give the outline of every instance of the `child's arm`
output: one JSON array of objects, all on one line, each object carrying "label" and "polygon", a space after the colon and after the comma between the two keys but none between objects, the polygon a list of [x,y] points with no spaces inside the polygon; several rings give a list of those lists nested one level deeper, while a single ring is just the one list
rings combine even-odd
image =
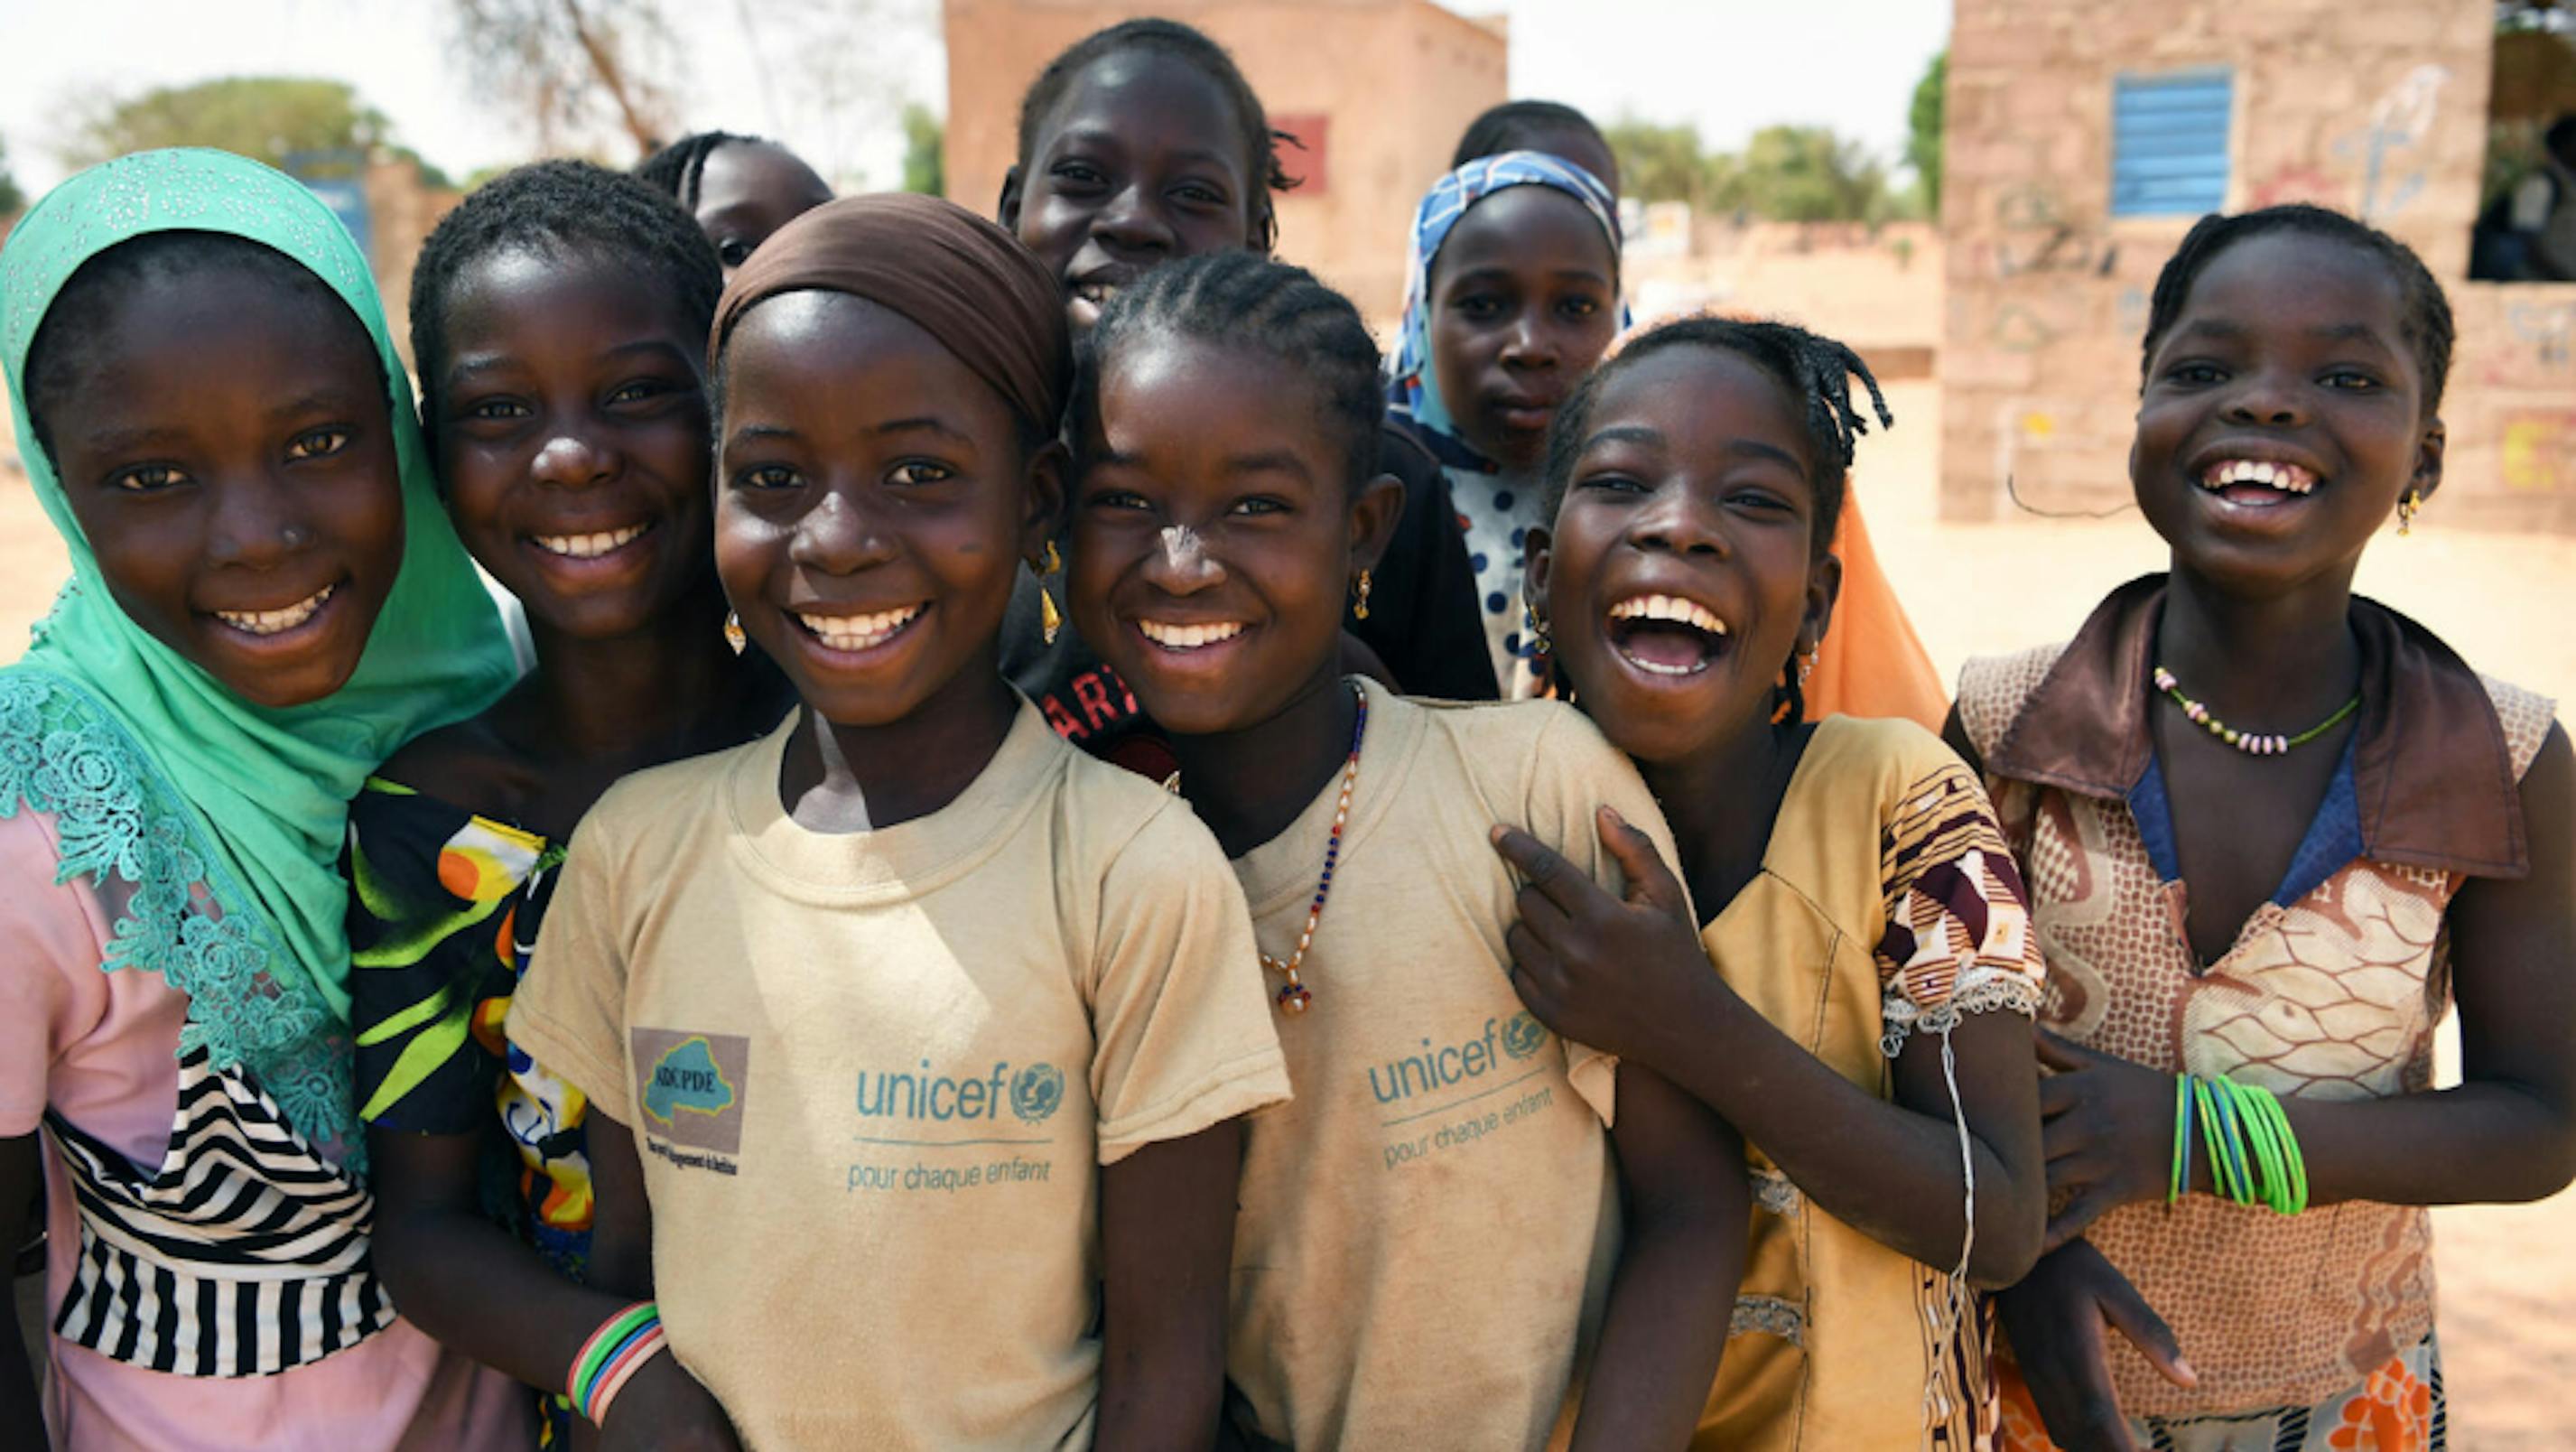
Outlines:
[{"label": "child's arm", "polygon": [[1143,1146],[1101,1170],[1101,1225],[1104,1285],[1100,1409],[1095,1440],[1101,1448],[1206,1449],[1214,1443],[1221,1415],[1230,1261],[1242,1143],[1241,1122],[1230,1119],[1193,1135]]},{"label": "child's arm", "polygon": [[[1511,931],[1516,988],[1533,1013],[1558,1033],[1653,1068],[1726,1119],[1826,1211],[1889,1247],[1944,1271],[1957,1265],[1965,1227],[1961,1145],[1935,1034],[1915,1034],[1897,1058],[1893,1104],[1855,1086],[1769,1023],[1724,982],[1679,910],[1685,894],[1645,835],[1607,811],[1598,826],[1631,887],[1624,903],[1522,832],[1498,833],[1498,847],[1529,879],[1521,895],[1522,922]],[[2020,1280],[2037,1254],[2043,1207],[2035,1076],[2028,1020],[2009,1011],[1966,1014],[1950,1035],[1975,1178],[1974,1239],[1966,1275],[1979,1288]]]},{"label": "child's arm", "polygon": [[440,1342],[537,1388],[561,1389],[574,1359],[592,1333],[636,1298],[573,1283],[487,1217],[479,1207],[477,1135],[421,1134],[372,1128],[368,1137],[378,1208],[371,1250],[374,1264],[402,1315]]},{"label": "child's arm", "polygon": [[2022,1374],[2051,1439],[2067,1452],[2137,1452],[2110,1381],[2104,1326],[2116,1329],[2167,1379],[2186,1389],[2197,1385],[2196,1374],[2183,1358],[2173,1333],[2120,1272],[2085,1240],[2077,1239],[2043,1256],[2026,1279],[1998,1295],[1997,1309]]},{"label": "child's arm", "polygon": [[[594,1224],[590,1249],[589,1281],[608,1294],[609,1310],[653,1297],[652,1226],[641,1164],[631,1131],[600,1113],[595,1099],[584,1123],[594,1194]],[[575,1419],[575,1442],[608,1451],[651,1448],[658,1452],[742,1452],[723,1407],[681,1366],[675,1353],[666,1349],[647,1362],[615,1397],[604,1425],[585,1443],[587,1424]]]},{"label": "child's arm", "polygon": [[1623,1187],[1624,1240],[1574,1437],[1577,1450],[1685,1446],[1695,1430],[1723,1354],[1746,1251],[1750,1205],[1741,1140],[1728,1125],[1650,1070],[1623,1063],[1617,1070],[1613,1140]]},{"label": "child's arm", "polygon": [[[2552,1195],[2576,1178],[2576,760],[2563,729],[2554,726],[2520,787],[2531,872],[2521,880],[2473,879],[2454,898],[2447,917],[2461,1030],[2463,1082],[2455,1088],[2383,1098],[2333,1101],[2304,1097],[2282,1101],[2303,1157],[2311,1205],[2361,1199],[2399,1205],[2529,1201]],[[2051,1039],[2043,1051],[2057,1072],[2042,1088],[2052,1186],[2072,1187],[2076,1196],[2048,1227],[2052,1245],[2074,1235],[2110,1207],[2164,1196],[2172,1170],[2175,1077]],[[2194,1190],[2212,1189],[2206,1155],[2194,1157]]]},{"label": "child's arm", "polygon": [[[29,1355],[13,1303],[0,1318],[0,1444],[32,1448],[45,1447],[47,1436]],[[15,1258],[33,1228],[31,1210],[38,1204],[42,1183],[42,1153],[39,1135],[30,1134],[0,1139],[0,1255],[7,1256],[7,1280],[15,1290]],[[49,1247],[49,1253],[61,1253],[61,1247]]]}]

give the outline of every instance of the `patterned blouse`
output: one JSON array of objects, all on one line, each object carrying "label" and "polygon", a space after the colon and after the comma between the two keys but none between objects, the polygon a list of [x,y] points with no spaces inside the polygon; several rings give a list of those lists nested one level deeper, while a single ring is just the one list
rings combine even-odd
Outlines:
[{"label": "patterned blouse", "polygon": [[[362,1118],[377,1128],[427,1134],[483,1134],[488,1145],[484,1197],[487,1210],[564,1274],[579,1280],[585,1269],[594,1206],[582,1127],[588,1105],[581,1091],[544,1070],[502,1033],[517,982],[526,969],[565,847],[380,778],[369,778],[350,810],[346,872],[351,885],[352,1023],[357,1045],[356,1086]],[[546,1446],[563,1446],[566,1409],[550,1396]]]},{"label": "patterned blouse", "polygon": [[[1784,797],[1760,873],[1703,929],[1702,940],[1725,979],[1763,1016],[1848,1080],[1884,1100],[1894,1097],[1892,1061],[1913,1034],[1948,1035],[1966,1012],[2034,1012],[2043,981],[2019,874],[1973,773],[1937,739],[1914,722],[1833,716],[1816,727]],[[1814,1205],[1757,1146],[1747,1146],[1757,1206],[1730,1341],[1693,1445],[1724,1449],[1969,1448],[1994,1426],[1984,1323],[1949,1265],[1927,1267],[1849,1227]]]},{"label": "patterned blouse", "polygon": [[[2190,945],[2169,804],[2149,733],[2149,656],[2162,603],[2162,576],[2114,591],[2071,644],[1970,663],[1961,680],[1959,718],[1984,761],[2001,820],[2030,877],[2035,928],[2050,971],[2043,1020],[2070,1039],[2166,1073],[2225,1074],[2288,1098],[2343,1100],[2418,1092],[2430,1086],[2434,1029],[2451,1001],[2446,908],[2469,878],[2526,872],[2517,784],[2551,728],[2549,701],[2473,673],[2427,630],[2364,599],[2352,604],[2363,660],[2361,722],[2286,877],[2217,962],[2203,965]],[[2424,1208],[2347,1201],[2289,1218],[2198,1194],[2175,1206],[2136,1204],[2108,1212],[2086,1234],[2170,1324],[2200,1375],[2196,1391],[2172,1387],[2137,1356],[2115,1348],[2110,1365],[2122,1410],[2133,1417],[2192,1417],[2317,1404],[2370,1378],[2432,1334],[2434,1302],[2429,1219]]]}]

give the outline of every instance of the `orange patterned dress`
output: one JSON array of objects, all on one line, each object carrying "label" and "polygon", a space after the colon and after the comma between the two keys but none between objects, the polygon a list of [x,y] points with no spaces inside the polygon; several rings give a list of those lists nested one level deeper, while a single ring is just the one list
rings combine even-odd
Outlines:
[{"label": "orange patterned dress", "polygon": [[[2447,905],[2469,878],[2527,872],[2518,785],[2553,723],[2550,701],[2474,674],[2429,631],[2365,599],[2353,601],[2353,625],[2363,653],[2361,724],[2286,879],[2215,964],[2200,965],[2188,942],[2169,811],[2149,732],[2149,669],[2164,581],[2152,576],[2113,592],[2072,643],[1969,664],[1957,706],[2027,880],[2050,983],[2041,1019],[2072,1040],[2166,1072],[2222,1073],[2289,1098],[2346,1099],[2415,1093],[2430,1087],[2434,1028],[2451,1001]],[[2201,1377],[2197,1389],[2174,1388],[2114,1337],[2112,1382],[2145,1447],[2282,1452],[2424,1449],[2445,1446],[2428,1214],[2423,1208],[2348,1201],[2287,1218],[2201,1194],[2177,1206],[2127,1205],[2098,1220],[2087,1235],[2166,1319]],[[2025,1391],[2006,1367],[2004,1448],[2049,1447]]]}]

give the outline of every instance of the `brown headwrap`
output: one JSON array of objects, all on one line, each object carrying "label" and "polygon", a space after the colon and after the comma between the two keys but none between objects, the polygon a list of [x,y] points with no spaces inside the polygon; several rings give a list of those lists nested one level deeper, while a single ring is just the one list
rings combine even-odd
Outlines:
[{"label": "brown headwrap", "polygon": [[1062,414],[1069,379],[1070,351],[1065,303],[1056,280],[1010,233],[946,200],[915,194],[876,194],[840,199],[807,212],[768,238],[726,285],[715,316],[707,359],[712,373],[734,326],[753,305],[782,293],[819,290],[844,293],[886,306],[931,333],[1041,433],[1052,434]]}]

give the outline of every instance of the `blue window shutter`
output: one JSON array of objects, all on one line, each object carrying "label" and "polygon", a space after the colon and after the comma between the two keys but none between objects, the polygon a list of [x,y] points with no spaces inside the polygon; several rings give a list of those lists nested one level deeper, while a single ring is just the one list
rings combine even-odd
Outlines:
[{"label": "blue window shutter", "polygon": [[2119,76],[2114,81],[2112,178],[2109,210],[2113,216],[2199,215],[2223,208],[2230,173],[2229,140],[2232,111],[2232,71],[2221,68],[2148,76]]}]

